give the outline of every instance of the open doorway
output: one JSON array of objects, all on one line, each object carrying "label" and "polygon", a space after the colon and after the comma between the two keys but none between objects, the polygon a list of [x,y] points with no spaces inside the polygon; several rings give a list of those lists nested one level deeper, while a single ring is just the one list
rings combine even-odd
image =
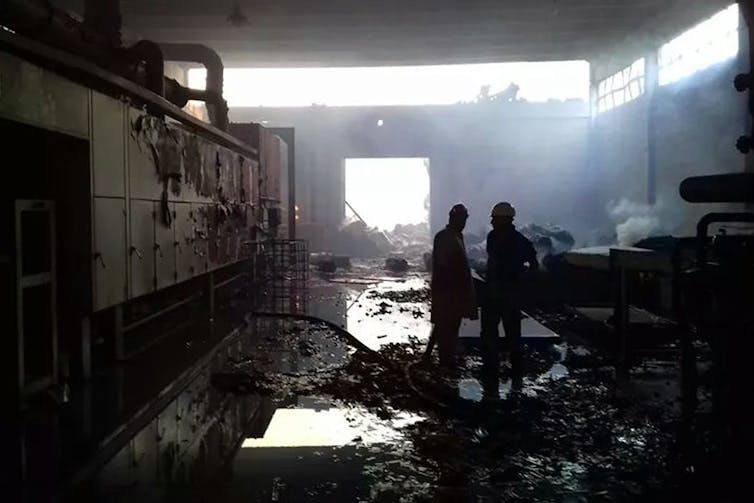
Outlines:
[{"label": "open doorway", "polygon": [[384,255],[388,253],[411,259],[422,255],[430,245],[429,216],[430,189],[429,158],[351,158],[345,160],[345,232],[342,245],[345,251],[354,256],[370,257]]},{"label": "open doorway", "polygon": [[393,232],[396,226],[417,225],[428,224],[430,184],[429,175],[429,159],[423,158],[351,158],[345,160],[345,213],[347,220],[362,220],[368,227],[387,232]]}]

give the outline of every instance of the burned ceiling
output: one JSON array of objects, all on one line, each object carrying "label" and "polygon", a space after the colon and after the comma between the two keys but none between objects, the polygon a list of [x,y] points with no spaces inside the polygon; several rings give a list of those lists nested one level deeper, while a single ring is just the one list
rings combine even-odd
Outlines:
[{"label": "burned ceiling", "polygon": [[[571,59],[590,59],[599,51],[645,29],[668,12],[683,11],[707,11],[711,12],[730,1],[720,0],[362,0],[357,2],[350,0],[222,0],[211,2],[204,0],[121,0],[124,25],[135,34],[158,41],[206,43],[219,51],[227,63],[234,65],[265,66],[432,64],[471,62]],[[60,6],[80,10],[84,0],[56,0]]]}]

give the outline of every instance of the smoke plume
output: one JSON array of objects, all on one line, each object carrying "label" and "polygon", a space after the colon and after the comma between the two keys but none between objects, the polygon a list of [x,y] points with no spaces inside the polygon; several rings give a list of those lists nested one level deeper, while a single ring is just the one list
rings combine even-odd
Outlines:
[{"label": "smoke plume", "polygon": [[622,246],[632,246],[643,239],[660,234],[669,234],[671,230],[668,224],[672,220],[669,216],[666,206],[662,200],[653,205],[633,202],[623,197],[620,201],[609,203],[607,209],[611,219],[616,223],[615,231],[618,244]]}]

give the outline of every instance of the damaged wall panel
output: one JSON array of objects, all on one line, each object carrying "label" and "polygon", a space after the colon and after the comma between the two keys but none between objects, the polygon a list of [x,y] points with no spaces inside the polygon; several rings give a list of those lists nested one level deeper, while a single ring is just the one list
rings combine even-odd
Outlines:
[{"label": "damaged wall panel", "polygon": [[[153,223],[155,227],[152,249],[146,251],[157,267],[153,270],[153,290],[157,289],[239,260],[242,242],[251,238],[254,189],[249,182],[253,179],[252,169],[257,165],[251,159],[205,139],[174,121],[164,121],[145,112],[132,109],[130,115],[129,165],[131,185],[131,197],[154,205],[152,223],[144,212],[132,212],[130,218],[130,234],[133,239]],[[139,288],[132,288],[132,298],[145,293],[141,279]],[[139,271],[144,258],[132,259],[132,267]],[[176,204],[191,204],[191,209],[181,205],[179,224],[174,221],[179,215]],[[173,236],[172,245],[168,248],[168,234]],[[159,267],[169,267],[169,271],[162,271]]]}]

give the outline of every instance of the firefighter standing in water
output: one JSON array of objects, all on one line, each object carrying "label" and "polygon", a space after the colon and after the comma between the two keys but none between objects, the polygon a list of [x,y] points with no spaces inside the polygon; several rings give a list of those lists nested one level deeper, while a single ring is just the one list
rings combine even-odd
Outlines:
[{"label": "firefighter standing in water", "polygon": [[478,319],[474,288],[462,233],[468,218],[468,212],[464,204],[457,204],[450,209],[448,225],[435,235],[432,256],[431,305],[431,319],[433,327],[424,360],[429,360],[435,341],[438,345],[440,364],[447,367],[456,367],[456,347],[462,318]]},{"label": "firefighter standing in water", "polygon": [[511,345],[511,364],[514,376],[520,380],[522,373],[521,311],[525,296],[525,282],[538,271],[538,263],[535,249],[530,241],[517,231],[513,223],[516,213],[514,208],[510,203],[502,202],[494,206],[491,213],[492,230],[487,236],[487,250],[488,256],[486,297],[482,303],[481,332],[483,355],[488,362],[498,362],[498,324],[502,321],[506,337]]}]

